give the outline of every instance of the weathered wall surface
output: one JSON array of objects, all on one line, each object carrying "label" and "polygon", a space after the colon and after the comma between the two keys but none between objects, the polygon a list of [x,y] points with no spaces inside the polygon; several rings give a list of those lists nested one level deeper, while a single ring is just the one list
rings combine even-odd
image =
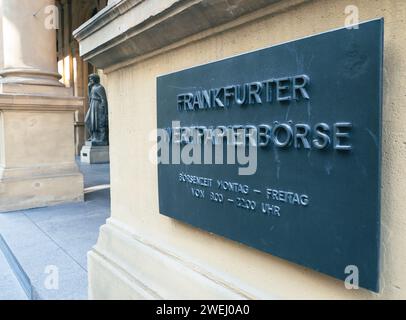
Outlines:
[{"label": "weathered wall surface", "polygon": [[112,219],[102,229],[100,238],[95,250],[89,254],[91,296],[97,298],[181,297],[198,298],[236,297],[259,298],[341,298],[349,299],[390,298],[406,298],[406,211],[404,196],[406,188],[406,131],[403,124],[406,120],[406,61],[404,57],[406,49],[406,2],[402,0],[355,0],[350,3],[358,6],[361,21],[385,17],[385,43],[382,176],[382,201],[381,294],[376,294],[363,290],[346,290],[342,282],[237,243],[205,232],[160,215],[158,209],[157,168],[149,159],[153,145],[148,135],[156,126],[156,76],[167,73],[336,28],[343,27],[345,19],[344,9],[349,3],[341,0],[283,1],[225,25],[191,37],[167,50],[106,70],[110,106]]}]

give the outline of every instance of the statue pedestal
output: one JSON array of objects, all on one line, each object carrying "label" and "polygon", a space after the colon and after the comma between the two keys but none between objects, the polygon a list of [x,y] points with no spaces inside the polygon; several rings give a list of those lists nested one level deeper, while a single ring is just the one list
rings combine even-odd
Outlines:
[{"label": "statue pedestal", "polygon": [[82,163],[95,164],[105,163],[109,163],[109,146],[95,146],[90,142],[88,140],[82,148],[80,153],[81,161]]}]

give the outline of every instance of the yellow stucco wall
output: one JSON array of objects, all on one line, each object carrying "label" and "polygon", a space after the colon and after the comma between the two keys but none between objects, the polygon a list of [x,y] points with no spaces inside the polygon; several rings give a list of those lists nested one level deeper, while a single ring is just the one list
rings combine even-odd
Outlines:
[{"label": "yellow stucco wall", "polygon": [[[217,28],[186,40],[183,45],[117,69],[105,70],[107,76],[104,81],[108,88],[110,115],[112,218],[126,225],[142,239],[146,239],[155,246],[164,248],[179,257],[208,270],[213,270],[225,280],[252,293],[255,298],[406,298],[406,204],[404,200],[406,187],[406,131],[403,125],[406,119],[406,0],[339,0],[293,1],[288,0],[249,16],[258,18],[239,25],[245,18],[230,23],[231,28]],[[158,211],[157,167],[148,160],[153,143],[148,135],[156,126],[156,76],[171,72],[317,33],[344,26],[345,16],[344,10],[347,5],[358,5],[361,21],[385,17],[384,107],[383,113],[382,197],[381,294],[376,294],[363,290],[346,290],[342,282],[237,243],[205,232],[160,215]]]}]

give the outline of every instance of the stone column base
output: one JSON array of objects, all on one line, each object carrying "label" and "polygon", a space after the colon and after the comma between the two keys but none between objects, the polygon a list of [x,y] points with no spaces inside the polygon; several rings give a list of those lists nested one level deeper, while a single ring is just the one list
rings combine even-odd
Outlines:
[{"label": "stone column base", "polygon": [[52,205],[64,202],[79,201],[83,200],[83,176],[79,170],[75,161],[74,148],[74,113],[83,103],[82,99],[71,97],[62,97],[25,94],[0,94],[0,212],[11,211]]},{"label": "stone column base", "polygon": [[265,298],[253,294],[237,286],[238,280],[233,283],[226,282],[221,275],[197,265],[190,261],[171,252],[168,248],[154,244],[148,240],[138,236],[125,225],[110,217],[106,224],[101,227],[98,242],[88,254],[89,299],[204,299],[252,299]]},{"label": "stone column base", "polygon": [[0,212],[5,212],[54,205],[66,202],[72,202],[83,201],[83,177],[77,168],[49,167],[43,167],[43,174],[37,174],[36,168],[28,168],[21,170],[17,176],[8,178],[7,170],[0,171]]},{"label": "stone column base", "polygon": [[89,142],[85,142],[87,143],[82,147],[80,154],[81,160],[82,163],[95,164],[105,163],[109,163],[109,146],[92,146]]}]

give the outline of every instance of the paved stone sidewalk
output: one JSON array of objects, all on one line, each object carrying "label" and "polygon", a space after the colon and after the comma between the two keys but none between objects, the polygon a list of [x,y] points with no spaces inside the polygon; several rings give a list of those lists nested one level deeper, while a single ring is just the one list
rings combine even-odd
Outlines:
[{"label": "paved stone sidewalk", "polygon": [[7,261],[4,255],[0,251],[0,300],[27,300],[27,297],[24,291],[18,281]]},{"label": "paved stone sidewalk", "polygon": [[[0,214],[0,233],[4,238],[11,250],[30,279],[35,292],[35,299],[87,299],[87,253],[96,242],[98,236],[99,228],[110,215],[110,189],[105,189],[85,194],[85,202],[79,203],[72,203],[56,206]],[[109,184],[109,165],[80,165],[85,177],[85,187]],[[9,293],[5,293],[7,286],[2,286],[5,282],[0,283],[1,294],[0,299],[8,296],[12,298],[14,293],[10,281]],[[58,288],[52,285],[56,275],[58,279]]]}]

